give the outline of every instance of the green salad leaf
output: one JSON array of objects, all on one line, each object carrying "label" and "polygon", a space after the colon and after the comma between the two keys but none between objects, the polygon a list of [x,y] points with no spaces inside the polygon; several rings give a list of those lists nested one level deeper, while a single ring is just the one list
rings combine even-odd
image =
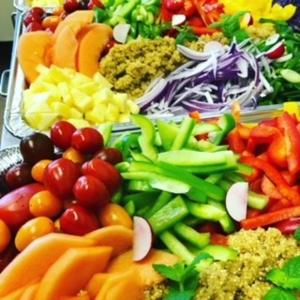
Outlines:
[{"label": "green salad leaf", "polygon": [[294,234],[294,238],[298,241],[300,241],[300,227],[298,227],[295,232]]},{"label": "green salad leaf", "polygon": [[296,296],[292,293],[292,292],[284,290],[280,288],[273,288],[268,291],[268,292],[264,297],[263,299],[266,300],[297,300]]}]

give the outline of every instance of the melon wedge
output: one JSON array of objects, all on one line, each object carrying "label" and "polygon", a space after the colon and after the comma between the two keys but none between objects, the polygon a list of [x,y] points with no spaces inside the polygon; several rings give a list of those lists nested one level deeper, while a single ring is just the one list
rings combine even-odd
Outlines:
[{"label": "melon wedge", "polygon": [[141,280],[141,284],[146,287],[147,286],[151,286],[161,282],[165,279],[153,269],[152,264],[159,264],[172,265],[178,262],[178,257],[174,255],[164,251],[158,250],[153,249],[148,255],[145,259],[139,262],[133,262],[133,252],[129,251],[115,258],[110,264],[108,270],[109,273],[119,273],[124,272],[130,269],[135,270],[139,275]]},{"label": "melon wedge", "polygon": [[90,24],[85,27],[78,35],[79,46],[78,50],[77,59],[77,69],[79,72],[91,77],[98,71],[99,67],[99,61],[102,53],[105,47],[112,37],[112,29],[108,26],[104,24]]},{"label": "melon wedge", "polygon": [[112,250],[110,247],[88,247],[86,248],[75,248],[67,250],[48,270],[42,279],[36,294],[34,300],[50,300],[59,299],[66,296],[72,296],[77,295],[80,290],[84,288],[90,279],[95,273],[102,272],[106,268],[110,258]]},{"label": "melon wedge", "polygon": [[93,299],[95,298],[106,281],[112,275],[107,273],[97,273],[96,275],[95,273],[89,281],[85,288],[87,291],[90,297]]},{"label": "melon wedge", "polygon": [[65,26],[69,26],[68,23],[76,21],[74,22],[78,23],[81,27],[85,27],[84,26],[92,23],[94,18],[94,12],[91,10],[79,10],[70,14],[61,22],[60,22],[55,31],[54,36],[56,38]]},{"label": "melon wedge", "polygon": [[34,284],[25,289],[24,293],[22,295],[19,299],[20,300],[33,300],[36,292],[38,288],[39,284],[40,283],[35,283],[37,284]]},{"label": "melon wedge", "polygon": [[26,80],[31,84],[37,78],[39,74],[36,69],[38,65],[43,64],[41,65],[50,66],[49,61],[46,61],[46,56],[47,50],[51,47],[52,41],[52,34],[48,32],[44,31],[37,31],[33,32],[27,32],[22,34],[19,41],[18,50],[18,59],[21,67],[25,75]]},{"label": "melon wedge", "polygon": [[82,237],[57,233],[51,233],[34,241],[15,258],[0,274],[0,296],[4,296],[30,283],[34,280],[43,276],[50,266],[67,250],[74,247],[78,248],[81,247],[89,247],[95,244],[93,240]]},{"label": "melon wedge", "polygon": [[133,230],[127,228],[121,225],[113,225],[111,226],[107,226],[91,232],[85,235],[86,238],[94,240],[96,246],[107,246],[112,247],[113,251],[113,257],[121,254],[132,248],[133,242]]}]

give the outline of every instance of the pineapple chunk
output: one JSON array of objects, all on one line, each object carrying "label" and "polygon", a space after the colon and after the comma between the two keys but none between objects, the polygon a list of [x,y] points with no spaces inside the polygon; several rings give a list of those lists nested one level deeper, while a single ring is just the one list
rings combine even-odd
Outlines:
[{"label": "pineapple chunk", "polygon": [[52,125],[58,120],[58,114],[54,113],[26,113],[24,117],[25,119],[31,127],[36,129],[40,131],[44,131],[49,130]]},{"label": "pineapple chunk", "polygon": [[74,88],[71,89],[71,94],[73,98],[74,104],[77,109],[84,113],[85,112],[89,111],[91,109],[93,105],[93,101],[91,97],[85,94]]},{"label": "pineapple chunk", "polygon": [[53,112],[57,113],[60,117],[65,118],[71,118],[71,111],[70,113],[71,107],[63,103],[59,102],[53,102],[50,106]]},{"label": "pineapple chunk", "polygon": [[72,124],[77,128],[91,127],[89,126],[91,126],[89,122],[83,119],[67,119],[68,122]]}]

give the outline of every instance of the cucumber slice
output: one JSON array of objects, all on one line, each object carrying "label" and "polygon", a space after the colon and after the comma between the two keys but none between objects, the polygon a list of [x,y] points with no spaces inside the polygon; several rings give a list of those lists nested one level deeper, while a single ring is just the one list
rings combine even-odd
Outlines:
[{"label": "cucumber slice", "polygon": [[281,76],[287,81],[293,83],[300,83],[300,75],[299,73],[294,71],[290,69],[284,69],[280,71]]},{"label": "cucumber slice", "polygon": [[218,245],[210,245],[206,247],[200,252],[205,253],[207,253],[212,256],[215,260],[224,261],[233,260],[237,258],[238,254],[238,252],[232,248]]}]

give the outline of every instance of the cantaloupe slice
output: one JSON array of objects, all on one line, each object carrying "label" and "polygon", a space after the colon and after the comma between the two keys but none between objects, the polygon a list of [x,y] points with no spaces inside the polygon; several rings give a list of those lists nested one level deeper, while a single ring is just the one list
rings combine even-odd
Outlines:
[{"label": "cantaloupe slice", "polygon": [[86,294],[80,294],[82,295],[67,297],[69,296],[63,297],[62,297],[56,300],[89,300],[94,299],[90,297],[88,293],[84,293]]},{"label": "cantaloupe slice", "polygon": [[20,300],[33,300],[36,292],[38,288],[39,284],[40,283],[36,283],[31,285],[27,288],[26,288],[22,295],[19,299]]},{"label": "cantaloupe slice", "polygon": [[36,294],[34,300],[51,300],[58,299],[65,296],[72,296],[77,295],[80,290],[84,288],[92,276],[96,273],[102,272],[106,268],[110,258],[112,250],[110,247],[89,247],[87,248],[73,248],[66,251],[48,270],[42,279]]},{"label": "cantaloupe slice", "polygon": [[58,35],[62,30],[65,26],[69,26],[67,24],[75,21],[80,24],[81,27],[85,27],[84,26],[92,23],[94,18],[94,12],[91,10],[79,10],[70,14],[61,22],[60,22],[55,31],[54,36],[55,37],[59,36]]},{"label": "cantaloupe slice", "polygon": [[[143,300],[142,293],[142,287],[140,283],[140,279],[137,275],[135,271],[131,269],[125,272],[117,274],[112,274],[104,283],[98,294],[94,300],[120,300],[125,298],[132,300]],[[112,291],[117,288],[117,291],[113,294]],[[119,287],[120,282],[123,284]]]},{"label": "cantaloupe slice", "polygon": [[80,30],[81,26],[75,22],[74,27],[69,26],[65,26],[57,36],[54,43],[52,50],[52,63],[58,67],[65,68],[76,69],[76,57],[78,46],[78,42],[76,38],[77,30]]},{"label": "cantaloupe slice", "polygon": [[115,258],[110,264],[108,270],[109,273],[118,273],[127,271],[129,269],[134,269],[139,274],[141,281],[142,286],[151,286],[160,283],[165,279],[161,275],[154,271],[152,264],[159,264],[172,265],[178,262],[178,257],[174,255],[164,251],[158,250],[153,249],[149,254],[143,261],[139,262],[133,262],[133,254],[131,250]]},{"label": "cantaloupe slice", "polygon": [[[17,289],[3,297],[0,297],[0,300],[21,300],[21,298],[23,295],[27,290],[29,288],[36,284],[36,281],[34,281],[30,283],[18,289]],[[32,300],[31,298],[30,300]]]},{"label": "cantaloupe slice", "polygon": [[19,41],[18,50],[18,60],[28,82],[31,83],[37,78],[39,74],[36,69],[39,64],[45,65],[46,66],[50,66],[49,61],[46,61],[45,56],[48,48],[51,47],[52,39],[52,34],[48,32],[44,31],[37,31],[33,32],[27,32],[22,34]]},{"label": "cantaloupe slice", "polygon": [[107,279],[113,275],[106,273],[97,273],[96,275],[95,273],[89,281],[85,288],[85,291],[86,289],[91,299],[94,299],[97,295]]},{"label": "cantaloupe slice", "polygon": [[133,230],[132,230],[120,225],[114,225],[110,226],[107,226],[91,232],[84,236],[87,238],[94,240],[96,245],[101,246],[108,246],[113,248],[113,256],[119,255],[132,248],[133,242]]},{"label": "cantaloupe slice", "polygon": [[77,56],[77,69],[79,72],[91,77],[98,71],[99,67],[99,61],[102,53],[105,47],[112,37],[112,29],[108,26],[104,24],[90,24],[85,27],[78,35],[79,45]]},{"label": "cantaloupe slice", "polygon": [[0,296],[4,296],[17,289],[23,287],[37,278],[43,276],[50,266],[67,250],[74,247],[78,248],[81,247],[89,247],[95,244],[93,240],[82,237],[58,233],[51,233],[34,241],[15,258],[0,274]]}]

